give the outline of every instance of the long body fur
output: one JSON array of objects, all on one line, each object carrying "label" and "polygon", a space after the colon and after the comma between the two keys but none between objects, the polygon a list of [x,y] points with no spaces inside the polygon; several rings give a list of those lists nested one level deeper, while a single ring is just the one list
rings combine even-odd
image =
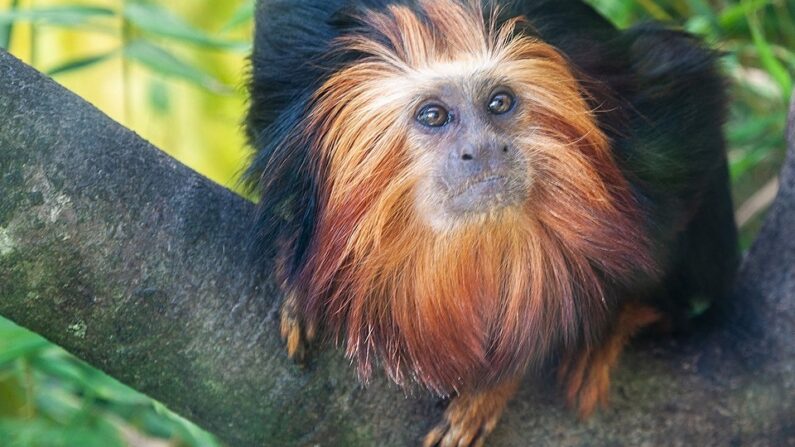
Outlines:
[{"label": "long body fur", "polygon": [[[257,234],[262,258],[278,258],[285,290],[296,297],[297,312],[343,345],[365,379],[379,363],[398,384],[417,382],[440,395],[495,386],[529,368],[570,359],[607,342],[628,317],[652,321],[648,313],[619,312],[630,301],[666,314],[674,322],[685,321],[691,297],[721,299],[736,263],[736,242],[721,129],[726,103],[714,56],[688,35],[649,25],[620,32],[580,1],[549,0],[501,2],[480,8],[461,0],[273,0],[259,2],[247,131],[256,152],[248,177],[262,196]],[[419,220],[415,197],[423,166],[412,156],[401,114],[429,72],[470,70],[511,79],[534,113],[521,116],[529,132],[515,137],[534,167],[532,199],[520,209],[439,230]]]}]

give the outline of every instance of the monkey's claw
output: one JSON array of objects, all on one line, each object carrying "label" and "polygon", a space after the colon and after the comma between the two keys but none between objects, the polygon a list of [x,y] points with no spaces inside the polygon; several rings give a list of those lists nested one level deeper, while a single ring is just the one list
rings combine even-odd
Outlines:
[{"label": "monkey's claw", "polygon": [[281,307],[280,318],[280,330],[281,336],[284,341],[289,358],[298,363],[303,364],[306,359],[309,343],[313,341],[316,335],[316,325],[307,321],[301,317],[297,309],[296,300],[291,293],[285,300]]}]

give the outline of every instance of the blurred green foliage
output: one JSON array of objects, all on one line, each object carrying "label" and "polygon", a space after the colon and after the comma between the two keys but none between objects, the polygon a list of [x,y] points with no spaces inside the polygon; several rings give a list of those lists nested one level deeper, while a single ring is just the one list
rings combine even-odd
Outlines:
[{"label": "blurred green foliage", "polygon": [[[795,71],[795,0],[587,0],[618,26],[625,27],[648,20],[659,20],[696,34],[724,53],[723,61],[732,93],[730,120],[726,127],[734,195],[738,206],[748,203],[763,211],[767,202],[758,192],[771,184],[784,157],[784,131],[788,103]],[[0,446],[19,447],[82,446],[218,446],[212,437],[148,398],[124,386],[22,328],[0,318]],[[241,94],[216,77],[211,67],[187,60],[163,42],[196,47],[213,52],[246,53],[251,43],[223,37],[231,29],[251,24],[254,0],[243,0],[219,32],[211,33],[192,25],[170,9],[165,1],[121,1],[118,8],[66,1],[58,6],[21,8],[18,0],[7,0],[5,10],[0,9],[0,46],[10,47],[14,27],[21,23],[70,28],[86,33],[118,33],[113,21],[121,21],[122,37],[117,48],[64,61],[46,70],[54,76],[85,70],[121,57],[128,74],[128,64],[136,64],[167,79],[177,79],[218,95]],[[149,107],[160,114],[174,113],[169,107],[171,83],[153,82],[148,92]],[[764,215],[758,212],[743,224],[742,239],[747,248]],[[125,89],[124,95],[133,95],[132,89]]]},{"label": "blurred green foliage", "polygon": [[[85,69],[117,56],[129,61],[140,63],[152,71],[167,77],[175,77],[211,90],[223,90],[223,83],[215,79],[211,72],[184,60],[152,38],[159,39],[224,51],[247,52],[251,46],[249,42],[216,37],[196,28],[177,16],[164,6],[155,2],[137,1],[122,2],[119,9],[100,6],[89,6],[80,4],[20,9],[16,0],[7,11],[0,11],[0,46],[9,48],[13,24],[27,22],[43,25],[78,29],[82,32],[107,33],[114,34],[118,32],[112,22],[121,19],[123,35],[118,48],[102,53],[65,61],[60,65],[47,71],[49,75],[61,74]],[[253,1],[247,1],[223,29],[230,29],[252,19],[253,11]]]},{"label": "blurred green foliage", "polygon": [[147,0],[0,0],[0,43],[26,62],[49,75],[117,120],[181,161],[227,187],[234,187],[239,168],[248,155],[243,136],[238,130],[246,100],[244,91],[245,61],[249,52],[254,0],[230,0],[223,2],[208,0],[175,0],[167,3]]},{"label": "blurred green foliage", "polygon": [[726,127],[733,192],[736,206],[743,211],[747,209],[761,211],[751,215],[741,212],[741,245],[748,248],[764,217],[764,211],[771,196],[765,193],[774,181],[785,154],[785,127],[795,68],[795,0],[587,0],[620,27],[627,27],[642,21],[658,20],[698,35],[723,54],[722,62],[730,83],[731,104],[729,120]]},{"label": "blurred green foliage", "polygon": [[121,447],[129,445],[159,447],[173,446],[217,447],[218,443],[210,435],[166,409],[162,405],[118,382],[36,335],[4,319],[0,319],[0,445],[7,447]]}]

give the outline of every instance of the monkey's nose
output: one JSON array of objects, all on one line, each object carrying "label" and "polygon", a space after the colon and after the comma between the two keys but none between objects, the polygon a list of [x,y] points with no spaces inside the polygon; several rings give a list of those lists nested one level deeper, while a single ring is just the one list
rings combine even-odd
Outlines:
[{"label": "monkey's nose", "polygon": [[503,156],[509,152],[509,145],[502,143],[496,144],[476,145],[467,145],[462,148],[459,153],[461,161],[473,161],[482,158],[488,158],[494,156]]},{"label": "monkey's nose", "polygon": [[483,172],[494,171],[499,171],[503,169],[508,168],[512,158],[509,144],[495,142],[491,144],[475,145],[468,145],[462,148],[457,154],[453,163],[459,165],[458,169],[462,175],[477,175]]}]

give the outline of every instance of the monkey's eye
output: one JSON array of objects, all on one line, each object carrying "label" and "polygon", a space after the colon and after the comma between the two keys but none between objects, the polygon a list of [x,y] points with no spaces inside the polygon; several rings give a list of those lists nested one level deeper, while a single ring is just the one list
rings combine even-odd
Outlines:
[{"label": "monkey's eye", "polygon": [[513,108],[515,101],[514,97],[510,94],[506,92],[499,92],[494,95],[491,99],[488,104],[488,111],[493,114],[498,115],[504,114],[508,112]]},{"label": "monkey's eye", "polygon": [[443,107],[439,105],[429,105],[422,108],[417,115],[416,120],[425,126],[430,127],[441,127],[449,123],[450,119],[450,113]]}]

